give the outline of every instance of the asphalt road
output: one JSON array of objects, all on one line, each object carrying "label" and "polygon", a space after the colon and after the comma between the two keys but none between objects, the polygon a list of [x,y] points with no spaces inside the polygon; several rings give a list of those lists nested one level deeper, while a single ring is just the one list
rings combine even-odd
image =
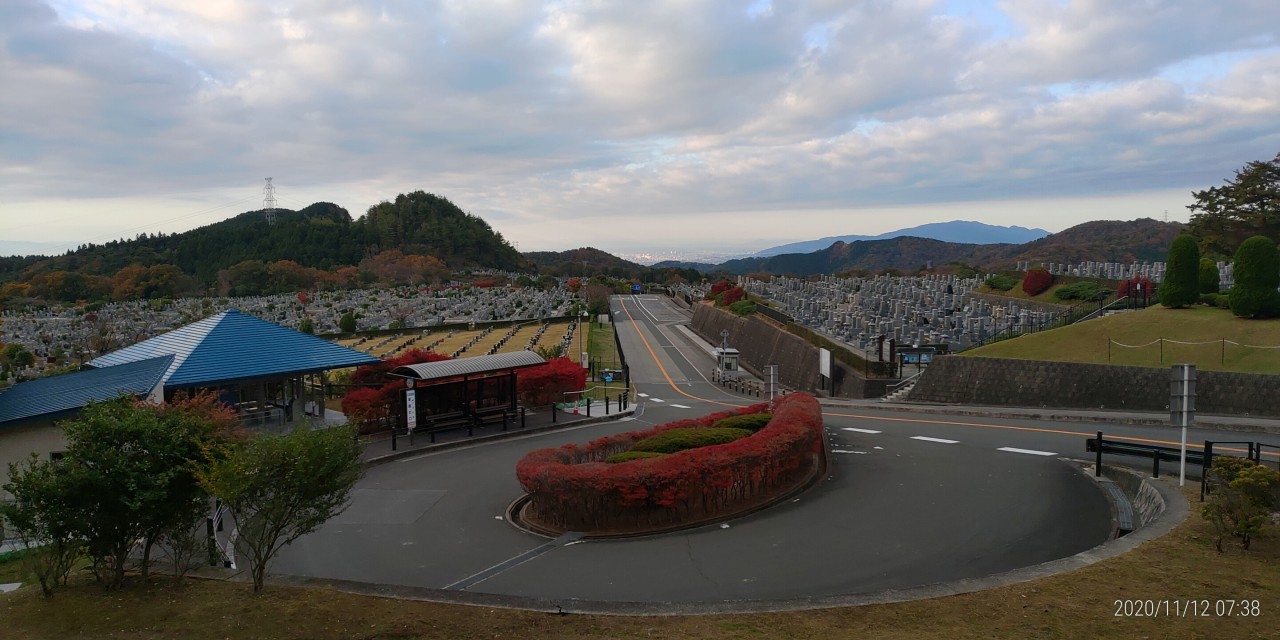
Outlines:
[{"label": "asphalt road", "polygon": [[[370,468],[346,512],[285,550],[272,568],[275,573],[539,598],[676,603],[779,599],[864,593],[980,577],[1065,557],[1105,542],[1111,531],[1110,505],[1091,480],[1059,458],[1084,458],[1084,439],[1099,428],[1123,437],[1168,441],[1169,428],[1059,424],[1019,419],[965,418],[883,411],[863,403],[828,407],[825,420],[832,452],[828,477],[794,500],[731,522],[673,534],[617,541],[553,541],[518,530],[503,518],[506,507],[521,494],[514,472],[515,463],[530,450],[575,442],[759,401],[726,391],[706,380],[712,357],[678,328],[689,316],[658,296],[615,298],[615,319],[639,395],[636,415],[623,421],[579,427],[407,458]],[[1205,432],[1205,437],[1228,441],[1221,433]]]}]

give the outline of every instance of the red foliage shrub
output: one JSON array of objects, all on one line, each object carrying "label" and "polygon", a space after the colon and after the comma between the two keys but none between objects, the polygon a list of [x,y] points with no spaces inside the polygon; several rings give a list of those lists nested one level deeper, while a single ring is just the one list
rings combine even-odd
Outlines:
[{"label": "red foliage shrub", "polygon": [[1054,281],[1053,275],[1044,269],[1030,269],[1025,275],[1021,285],[1024,292],[1031,296],[1039,295],[1050,288]]},{"label": "red foliage shrub", "polygon": [[[382,420],[388,415],[390,402],[384,396],[385,387],[381,389],[373,387],[363,387],[354,389],[343,396],[341,403],[343,413],[356,424],[360,434],[371,433],[380,429],[382,425]],[[394,394],[394,385],[385,385],[392,388]]]},{"label": "red foliage shrub", "polygon": [[741,300],[745,297],[745,291],[740,286],[736,286],[725,291],[722,298],[720,298],[720,306],[729,306]]},{"label": "red foliage shrub", "polygon": [[387,359],[378,364],[362,366],[357,368],[351,377],[351,383],[355,385],[380,385],[386,382],[386,374],[394,368],[427,362],[432,362],[453,359],[449,356],[419,349],[410,349],[393,358]]},{"label": "red foliage shrub", "polygon": [[562,357],[550,360],[545,364],[516,371],[517,383],[517,396],[520,402],[527,406],[541,406],[564,400],[563,393],[569,391],[580,391],[585,388],[587,371],[571,359]]},{"label": "red foliage shrub", "polygon": [[671,429],[705,427],[730,416],[768,411],[767,403],[664,424],[651,429],[603,437],[580,447],[573,444],[531,452],[516,465],[518,480],[531,498],[525,513],[532,520],[555,529],[584,531],[644,531],[739,512],[798,484],[820,463],[824,450],[821,413],[816,399],[806,394],[791,394],[777,401],[771,422],[753,435],[724,444],[691,449],[658,457],[613,464],[602,462],[606,457],[628,449],[634,442]]},{"label": "red foliage shrub", "polygon": [[709,299],[713,299],[718,295],[727,291],[734,286],[727,280],[720,280],[712,285],[708,297]]},{"label": "red foliage shrub", "polygon": [[1142,297],[1153,297],[1155,292],[1154,284],[1149,279],[1139,276],[1121,282],[1117,290],[1117,297],[1133,296]]}]

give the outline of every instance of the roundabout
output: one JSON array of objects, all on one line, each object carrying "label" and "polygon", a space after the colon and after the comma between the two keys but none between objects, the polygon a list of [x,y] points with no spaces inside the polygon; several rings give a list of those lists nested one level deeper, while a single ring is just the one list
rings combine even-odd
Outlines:
[{"label": "roundabout", "polygon": [[[637,538],[584,539],[579,531],[543,536],[513,527],[506,510],[524,491],[517,478],[516,465],[532,451],[594,440],[757,402],[725,393],[699,376],[693,351],[681,348],[658,323],[637,321],[619,332],[627,353],[653,353],[651,361],[630,360],[643,407],[632,418],[407,457],[370,468],[346,512],[283,551],[272,572],[345,589],[414,598],[549,610],[650,613],[784,609],[906,599],[981,589],[983,585],[1074,567],[1112,537],[1111,505],[1094,481],[1061,454],[1027,455],[1009,451],[1031,451],[952,433],[968,428],[953,420],[880,416],[823,408],[828,467],[813,487],[773,505],[721,523]],[[1001,436],[1039,430],[1080,446],[1074,431],[1009,426]]]}]

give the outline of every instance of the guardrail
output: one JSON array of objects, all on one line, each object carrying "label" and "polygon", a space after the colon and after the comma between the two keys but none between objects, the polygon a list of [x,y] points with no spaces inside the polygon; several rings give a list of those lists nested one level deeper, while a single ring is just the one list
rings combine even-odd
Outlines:
[{"label": "guardrail", "polygon": [[[1145,457],[1152,459],[1152,478],[1159,477],[1160,461],[1177,462],[1181,460],[1181,448],[1103,439],[1103,432],[1098,431],[1096,438],[1086,439],[1086,452],[1096,453],[1095,476],[1101,476],[1103,466],[1102,457],[1103,453]],[[1200,450],[1188,448],[1186,452],[1186,462],[1201,466],[1201,502],[1210,491],[1208,479],[1215,453],[1215,446],[1227,445],[1244,446],[1246,458],[1260,465],[1264,464],[1263,459],[1263,448],[1274,449],[1280,452],[1280,445],[1247,441],[1214,441],[1206,440]],[[1277,457],[1277,469],[1280,469],[1280,457]]]}]

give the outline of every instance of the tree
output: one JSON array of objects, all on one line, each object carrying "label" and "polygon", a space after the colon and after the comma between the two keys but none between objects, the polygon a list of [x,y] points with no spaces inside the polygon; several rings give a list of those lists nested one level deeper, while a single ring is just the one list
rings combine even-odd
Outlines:
[{"label": "tree", "polygon": [[1035,296],[1040,294],[1049,289],[1052,285],[1055,277],[1046,270],[1041,268],[1027,270],[1021,285],[1022,290],[1029,296]]},{"label": "tree", "polygon": [[1246,458],[1222,456],[1214,458],[1212,467],[1209,472],[1210,497],[1201,510],[1202,516],[1214,526],[1218,536],[1216,542],[1217,549],[1221,554],[1223,540],[1227,534],[1239,538],[1244,549],[1248,549],[1252,540],[1271,519],[1271,513],[1280,508],[1280,472],[1261,466]]},{"label": "tree", "polygon": [[1215,294],[1220,293],[1220,277],[1219,270],[1216,263],[1212,260],[1203,256],[1200,260],[1198,281],[1200,294]]},{"label": "tree", "polygon": [[180,398],[170,405],[151,405],[123,397],[107,402],[89,404],[79,419],[63,424],[68,443],[63,465],[69,481],[79,496],[76,523],[98,576],[112,586],[123,585],[125,570],[135,542],[142,541],[141,571],[144,582],[148,574],[151,551],[158,540],[177,526],[190,526],[192,513],[201,508],[207,497],[196,478],[196,467],[223,449],[235,419],[230,410],[217,404],[214,394],[206,394],[190,399]]},{"label": "tree", "polygon": [[304,316],[299,323],[298,330],[303,333],[314,335],[315,331],[314,322],[310,316]]},{"label": "tree", "polygon": [[281,549],[300,537],[317,529],[325,522],[345,509],[354,486],[363,474],[359,445],[352,429],[345,427],[317,430],[300,429],[284,436],[260,436],[233,450],[227,457],[213,462],[201,475],[202,484],[229,508],[238,530],[237,547],[248,560],[255,594],[262,591],[268,565]]},{"label": "tree", "polygon": [[34,454],[23,464],[13,463],[9,465],[9,482],[1,487],[12,496],[12,502],[0,502],[0,516],[9,526],[28,550],[21,558],[25,568],[35,574],[45,597],[51,596],[57,586],[65,586],[71,570],[84,551],[84,542],[78,530],[76,515],[79,496],[69,479],[64,464],[52,461],[42,461]]},{"label": "tree", "polygon": [[1259,234],[1274,238],[1280,235],[1280,153],[1274,158],[1269,161],[1252,161],[1236,172],[1234,180],[1227,180],[1224,186],[1193,192],[1195,202],[1187,207],[1193,212],[1188,230],[1201,239],[1206,251],[1225,256],[1231,254],[1245,238]]},{"label": "tree", "polygon": [[1230,308],[1236,317],[1262,318],[1280,315],[1280,293],[1276,290],[1280,282],[1280,256],[1273,241],[1263,236],[1254,236],[1240,244],[1233,261],[1234,284],[1229,293]]},{"label": "tree", "polygon": [[357,329],[357,325],[355,316],[353,311],[346,311],[340,318],[338,323],[340,331],[344,333],[354,333]]},{"label": "tree", "polygon": [[1197,302],[1199,297],[1199,266],[1200,262],[1199,249],[1194,237],[1188,234],[1181,234],[1171,243],[1166,264],[1165,276],[1160,288],[1160,301],[1163,306],[1171,308],[1183,308]]}]

